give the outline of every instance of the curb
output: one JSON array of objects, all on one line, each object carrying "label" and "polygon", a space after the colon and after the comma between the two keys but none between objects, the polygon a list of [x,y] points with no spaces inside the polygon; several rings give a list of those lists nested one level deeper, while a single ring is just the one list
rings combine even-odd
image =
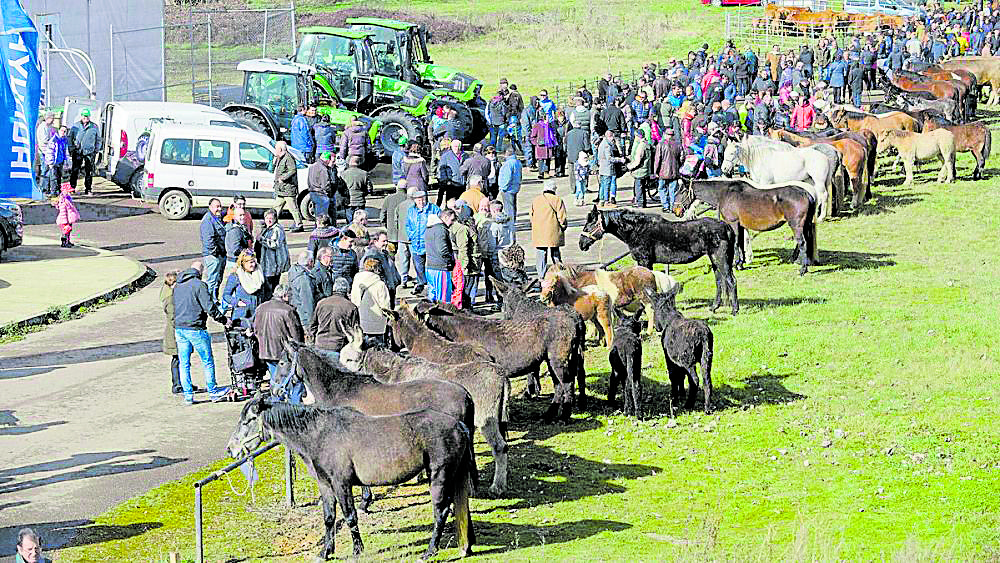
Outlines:
[{"label": "curb", "polygon": [[[156,273],[150,268],[144,264],[121,254],[112,253],[132,261],[137,269],[130,278],[114,287],[99,292],[91,296],[60,306],[59,309],[68,308],[70,312],[75,312],[84,307],[89,306],[100,301],[115,299],[133,293],[146,286],[156,278]],[[50,324],[59,319],[58,311],[48,310],[22,320],[10,322],[0,328],[0,336],[10,333],[24,327]],[[85,245],[77,245],[84,248],[104,250],[99,247],[93,247]],[[55,243],[55,239],[46,239]]]}]

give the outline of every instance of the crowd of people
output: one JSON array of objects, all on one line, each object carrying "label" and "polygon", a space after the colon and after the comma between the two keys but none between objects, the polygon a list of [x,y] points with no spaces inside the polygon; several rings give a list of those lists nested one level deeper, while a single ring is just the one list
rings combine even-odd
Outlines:
[{"label": "crowd of people", "polygon": [[576,206],[585,205],[593,174],[597,176],[597,204],[617,205],[617,179],[628,171],[634,180],[632,204],[645,208],[648,191],[655,193],[664,212],[672,210],[681,178],[697,175],[719,176],[727,140],[739,131],[765,135],[772,127],[810,129],[822,111],[848,100],[860,107],[864,90],[877,87],[879,74],[919,68],[949,55],[991,53],[1000,45],[1000,26],[991,12],[968,7],[961,10],[930,10],[925,17],[911,19],[904,28],[844,38],[825,37],[796,51],[740,52],[731,41],[715,54],[706,45],[664,65],[646,64],[633,84],[608,74],[597,82],[594,93],[585,84],[562,106],[544,90],[524,101],[516,86],[503,79],[485,108],[490,135],[467,153],[460,140],[450,138],[446,124],[454,115],[442,115],[430,133],[431,147],[412,141],[392,156],[393,193],[384,198],[379,214],[380,230],[368,226],[367,203],[373,184],[361,167],[369,139],[361,122],[351,123],[337,142],[327,120],[315,117],[315,108],[301,108],[292,125],[292,146],[310,161],[307,188],[316,217],[307,248],[291,259],[278,214],[286,206],[293,214],[292,232],[305,230],[293,196],[299,191],[292,158],[283,142],[277,143],[274,209],[267,212],[258,233],[239,196],[223,215],[221,201],[213,200],[201,223],[202,261],[166,277],[162,298],[168,321],[164,350],[172,359],[173,389],[191,403],[190,354],[202,356],[208,393],[220,401],[228,390],[216,384],[206,321],[209,317],[258,338],[260,357],[274,378],[284,339],[305,340],[335,356],[346,343],[349,327],[360,326],[366,340],[387,344],[387,310],[395,306],[398,290],[409,287],[414,295],[468,309],[479,305],[479,286],[483,284],[485,310],[496,310],[500,298],[491,280],[525,282],[524,251],[517,240],[518,197],[526,167],[543,180],[543,192],[529,204],[530,243],[536,250],[536,275],[542,277],[565,243],[567,211],[554,179],[567,177]]}]

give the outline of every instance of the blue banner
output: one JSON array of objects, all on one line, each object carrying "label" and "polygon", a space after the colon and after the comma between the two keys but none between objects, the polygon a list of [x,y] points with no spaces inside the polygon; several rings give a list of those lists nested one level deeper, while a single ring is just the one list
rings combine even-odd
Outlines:
[{"label": "blue banner", "polygon": [[20,4],[19,0],[0,0],[0,79],[0,103],[4,114],[0,122],[0,197],[15,197],[41,199],[41,194],[34,181],[33,164],[36,153],[35,127],[38,121],[41,83],[41,71],[37,54],[38,35],[36,27]]}]

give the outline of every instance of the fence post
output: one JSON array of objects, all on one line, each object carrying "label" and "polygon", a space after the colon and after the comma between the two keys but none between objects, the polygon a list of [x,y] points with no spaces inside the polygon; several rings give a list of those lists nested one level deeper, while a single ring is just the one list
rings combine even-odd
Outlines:
[{"label": "fence post", "polygon": [[295,464],[293,455],[289,447],[286,444],[285,449],[285,484],[286,502],[289,507],[295,507],[294,494],[294,489],[293,485],[294,481],[294,466]]},{"label": "fence post", "polygon": [[203,563],[204,559],[202,509],[202,488],[199,486],[195,486],[195,505],[196,549],[196,561],[199,563]]},{"label": "fence post", "polygon": [[[161,76],[163,87],[162,101],[167,102],[167,80],[166,73],[167,65],[166,34],[165,32],[166,24],[161,25],[161,57],[162,63],[161,72]],[[161,24],[162,22],[162,16],[161,18]]]},{"label": "fence post", "polygon": [[[214,97],[213,94],[213,71],[212,48],[213,44],[212,27],[212,17],[209,13],[208,32],[208,83],[209,81],[208,90],[208,98],[207,105],[212,105]],[[194,90],[192,90],[192,102],[196,102],[194,95]]]},{"label": "fence post", "polygon": [[[114,39],[113,22],[109,26],[110,50],[111,55],[109,59],[110,69],[110,101],[114,101],[115,97],[114,89],[115,85],[114,62],[115,57],[114,48]],[[96,84],[95,89],[96,91]]]},{"label": "fence post", "polygon": [[292,53],[294,54],[297,49],[297,41],[296,37],[297,33],[295,17],[295,4],[294,0],[290,0],[289,15],[291,19],[292,35],[291,33],[292,47]]},{"label": "fence post", "polygon": [[266,58],[267,37],[268,25],[268,11],[266,8],[264,11],[263,35],[262,40],[262,58]]}]

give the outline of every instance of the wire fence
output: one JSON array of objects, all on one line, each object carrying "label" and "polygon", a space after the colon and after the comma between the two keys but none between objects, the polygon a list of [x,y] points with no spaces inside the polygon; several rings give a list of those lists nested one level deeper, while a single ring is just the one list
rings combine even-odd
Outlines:
[{"label": "wire fence", "polygon": [[[258,58],[286,58],[293,54],[296,46],[294,7],[264,9],[204,10],[190,9],[179,17],[175,14],[162,26],[138,29],[118,30],[111,28],[112,60],[112,100],[155,100],[212,104],[219,101],[218,89],[241,84],[242,78],[236,68],[240,61]],[[149,65],[151,60],[162,61],[161,65]]]}]

